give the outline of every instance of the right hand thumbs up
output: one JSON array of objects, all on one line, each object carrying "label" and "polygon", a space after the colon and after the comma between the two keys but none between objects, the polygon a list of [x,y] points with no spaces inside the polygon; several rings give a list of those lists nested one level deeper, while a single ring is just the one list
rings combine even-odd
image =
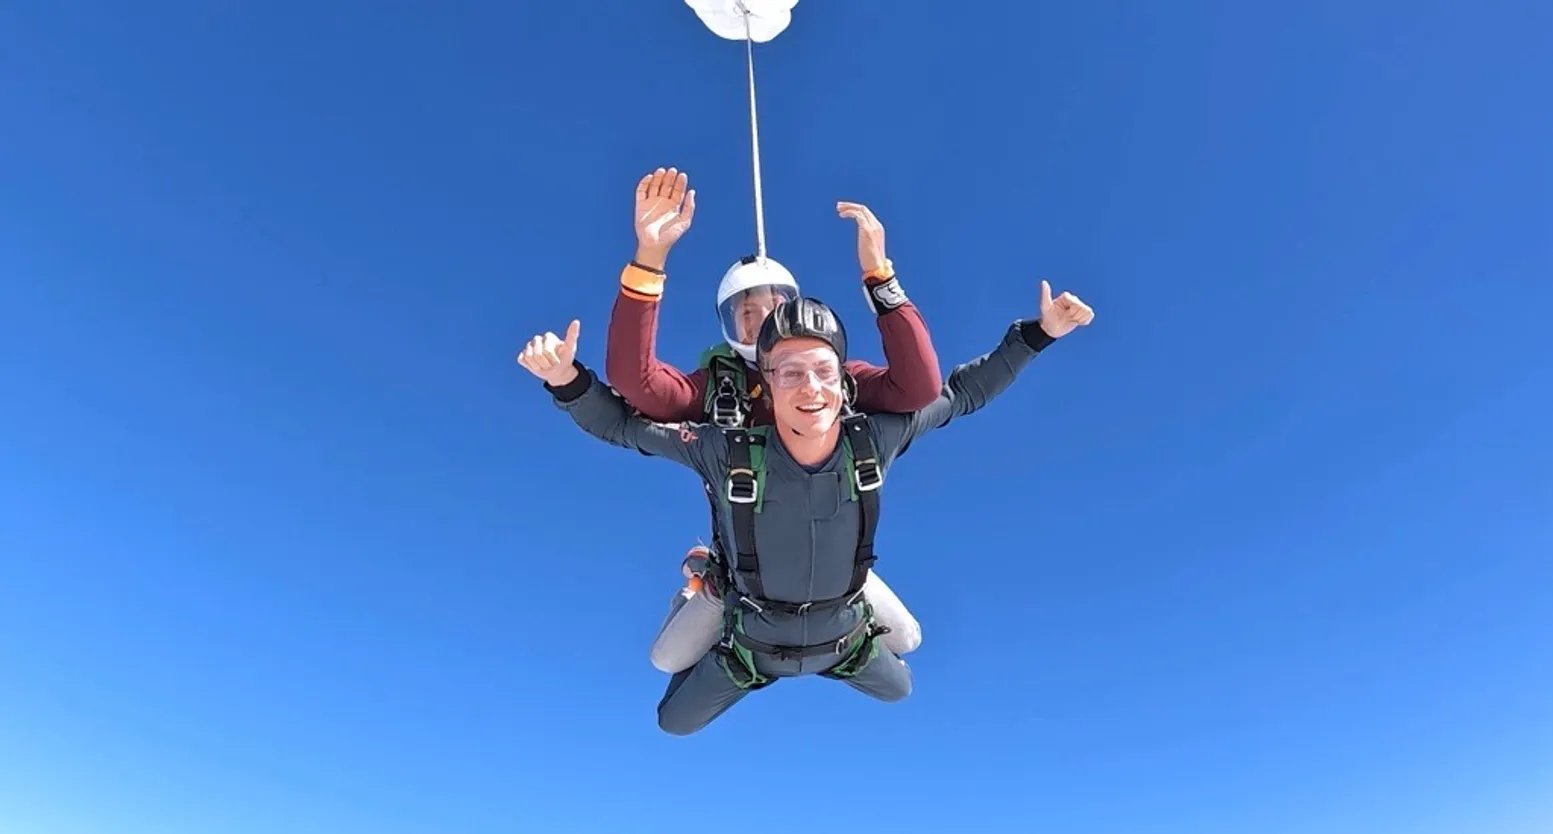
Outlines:
[{"label": "right hand thumbs up", "polygon": [[574,381],[579,374],[574,364],[581,322],[574,320],[569,324],[564,341],[551,332],[534,336],[516,359],[520,365],[553,387],[561,387]]}]

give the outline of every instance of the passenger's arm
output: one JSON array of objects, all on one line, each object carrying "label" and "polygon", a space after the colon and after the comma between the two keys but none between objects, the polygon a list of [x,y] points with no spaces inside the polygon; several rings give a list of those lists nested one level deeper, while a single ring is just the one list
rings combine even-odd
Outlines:
[{"label": "passenger's arm", "polygon": [[1051,298],[1049,285],[1042,281],[1042,319],[1016,321],[1007,331],[999,346],[991,352],[955,368],[937,399],[927,407],[906,415],[881,414],[871,417],[879,453],[887,464],[907,449],[916,438],[947,425],[955,418],[975,412],[1005,391],[1038,354],[1058,338],[1093,320],[1093,310],[1068,292],[1055,301]]},{"label": "passenger's arm", "polygon": [[885,250],[885,229],[866,205],[842,201],[837,204],[838,215],[856,223],[858,263],[863,275],[865,298],[876,316],[886,361],[885,368],[862,362],[848,362],[848,369],[857,383],[857,409],[866,413],[887,412],[909,412],[926,407],[938,397],[943,381],[938,358],[923,317],[904,295]]},{"label": "passenger's arm", "polygon": [[727,443],[721,432],[655,423],[633,414],[625,400],[576,359],[581,322],[572,320],[563,338],[550,331],[533,337],[517,357],[518,364],[543,381],[558,406],[569,413],[574,421],[588,433],[611,444],[670,459],[695,470],[704,477],[720,470],[711,464],[727,457],[718,455],[718,443]]},{"label": "passenger's arm", "polygon": [[650,419],[666,422],[690,421],[700,419],[707,374],[701,369],[688,375],[656,358],[655,344],[659,302],[664,290],[665,274],[661,267],[634,261],[622,271],[619,292],[612,311],[606,342],[606,373],[610,383],[635,408]]},{"label": "passenger's arm", "polygon": [[652,419],[668,422],[699,420],[706,373],[700,371],[687,375],[655,358],[655,345],[658,309],[664,290],[667,258],[672,248],[692,224],[695,207],[695,192],[688,189],[688,175],[673,168],[659,169],[642,177],[637,184],[633,217],[637,244],[634,260],[624,268],[607,335],[605,369],[610,382],[636,410]]},{"label": "passenger's arm", "polygon": [[590,369],[574,361],[575,378],[555,386],[547,381],[544,386],[552,395],[557,406],[568,414],[578,426],[591,435],[613,445],[668,459],[697,471],[705,479],[718,480],[712,473],[723,471],[718,462],[726,457],[724,435],[714,427],[702,425],[667,425],[634,415],[623,398],[600,381]]}]

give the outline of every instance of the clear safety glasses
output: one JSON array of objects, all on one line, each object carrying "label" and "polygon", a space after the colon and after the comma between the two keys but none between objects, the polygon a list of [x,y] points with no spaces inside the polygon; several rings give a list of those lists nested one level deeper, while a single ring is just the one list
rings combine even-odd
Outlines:
[{"label": "clear safety glasses", "polygon": [[774,388],[790,390],[804,385],[812,374],[819,387],[838,388],[841,383],[841,369],[835,352],[827,348],[814,348],[809,350],[781,353],[767,358],[767,366],[763,371],[768,381]]}]

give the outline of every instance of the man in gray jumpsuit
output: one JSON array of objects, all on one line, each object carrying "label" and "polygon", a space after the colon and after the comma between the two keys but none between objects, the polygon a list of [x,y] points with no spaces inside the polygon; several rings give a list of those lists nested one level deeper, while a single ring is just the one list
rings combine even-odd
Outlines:
[{"label": "man in gray jumpsuit", "polygon": [[892,702],[907,698],[913,685],[909,666],[875,638],[880,633],[860,589],[874,560],[872,545],[880,485],[897,457],[917,438],[983,406],[1006,389],[1039,352],[1057,338],[1093,320],[1093,311],[1067,292],[1055,301],[1043,280],[1040,319],[1014,322],[994,351],[954,369],[937,401],[913,413],[862,415],[849,409],[850,389],[841,367],[846,358],[846,334],[832,310],[811,298],[782,303],[766,319],[757,342],[757,363],[770,389],[774,425],[764,429],[722,429],[706,424],[662,425],[634,415],[628,403],[575,359],[579,323],[573,320],[563,341],[550,332],[532,339],[517,361],[543,380],[558,406],[588,433],[611,444],[670,459],[696,471],[716,498],[717,522],[736,553],[724,554],[727,610],[723,641],[691,667],[673,676],[657,709],[660,728],[674,735],[688,735],[706,726],[747,694],[784,677],[816,674],[837,679],[881,701]]}]

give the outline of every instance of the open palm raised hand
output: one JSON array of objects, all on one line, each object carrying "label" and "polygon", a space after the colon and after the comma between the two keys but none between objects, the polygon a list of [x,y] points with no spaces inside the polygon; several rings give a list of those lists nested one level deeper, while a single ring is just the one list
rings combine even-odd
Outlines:
[{"label": "open palm raised hand", "polygon": [[857,248],[860,267],[864,273],[872,273],[884,269],[887,264],[885,249],[885,232],[883,226],[869,208],[864,204],[842,201],[837,203],[837,212],[840,217],[854,220],[857,226]]},{"label": "open palm raised hand", "polygon": [[636,190],[635,225],[639,248],[665,254],[691,226],[695,209],[695,191],[687,189],[688,175],[673,168],[660,168],[640,179]]}]

